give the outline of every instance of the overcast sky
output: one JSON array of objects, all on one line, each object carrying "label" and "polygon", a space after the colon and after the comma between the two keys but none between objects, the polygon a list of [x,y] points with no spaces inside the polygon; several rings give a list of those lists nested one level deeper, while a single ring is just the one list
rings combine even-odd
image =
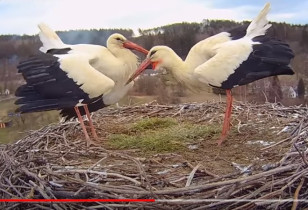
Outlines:
[{"label": "overcast sky", "polygon": [[[88,0],[0,0],[0,34],[38,34],[37,24],[41,22],[45,22],[55,30],[83,29],[100,28],[129,28],[135,31],[139,28],[146,29],[178,22],[200,22],[204,19],[228,19],[237,21],[250,20],[257,15],[267,1],[261,0],[107,0]],[[308,0],[271,0],[271,9],[268,20],[278,22],[285,22],[295,24],[308,24]]]}]

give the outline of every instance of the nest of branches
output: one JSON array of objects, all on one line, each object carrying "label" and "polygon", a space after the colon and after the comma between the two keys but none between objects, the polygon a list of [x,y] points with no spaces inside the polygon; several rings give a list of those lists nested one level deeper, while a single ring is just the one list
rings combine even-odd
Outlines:
[{"label": "nest of branches", "polygon": [[[280,160],[267,165],[263,170],[252,173],[247,173],[248,169],[220,176],[200,167],[202,163],[196,165],[186,164],[187,170],[182,173],[171,173],[163,178],[158,176],[154,169],[158,166],[145,158],[134,157],[123,151],[108,150],[99,146],[87,147],[81,133],[78,122],[71,122],[59,124],[53,124],[36,131],[32,131],[24,138],[15,143],[2,146],[0,152],[0,197],[7,199],[104,199],[155,199],[155,202],[144,203],[126,202],[121,203],[111,202],[107,203],[101,202],[18,203],[10,202],[0,204],[0,209],[111,209],[118,208],[141,209],[263,209],[294,209],[298,207],[307,208],[308,189],[307,185],[308,175],[307,150],[308,126],[308,108],[300,106],[285,107],[279,104],[268,103],[263,105],[243,104],[238,102],[233,106],[233,118],[242,113],[249,113],[255,116],[266,114],[272,117],[283,116],[287,119],[286,125],[289,129],[288,137],[264,148],[264,150],[283,144],[288,145],[288,150]],[[148,104],[139,106],[123,107],[119,109],[110,108],[95,113],[94,120],[97,124],[99,119],[110,116],[123,123],[135,120],[139,118],[155,116],[166,117],[180,117],[193,119],[197,122],[212,120],[217,113],[223,114],[225,103],[212,103],[169,105]],[[178,166],[159,164],[160,170],[169,171]],[[240,131],[241,122],[237,126]]]}]

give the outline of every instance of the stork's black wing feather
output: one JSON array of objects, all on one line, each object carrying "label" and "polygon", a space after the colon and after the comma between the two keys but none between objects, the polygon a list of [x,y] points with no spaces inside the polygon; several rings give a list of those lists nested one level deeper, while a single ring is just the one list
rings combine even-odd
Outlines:
[{"label": "stork's black wing feather", "polygon": [[246,24],[239,26],[232,29],[227,32],[231,34],[230,35],[232,39],[232,40],[236,40],[242,38],[246,35],[246,31],[249,25],[250,24]]},{"label": "stork's black wing feather", "polygon": [[[84,102],[90,102],[94,99],[89,98],[88,94],[83,91],[74,81],[74,80],[68,77],[67,73],[62,70],[59,62],[59,58],[51,54],[40,54],[20,63],[18,66],[18,70],[22,75],[26,81],[26,84],[21,86],[16,90],[15,95],[21,98],[14,103],[21,105],[18,110],[21,112],[29,112],[42,111],[67,108],[75,106],[81,99]],[[62,54],[69,51],[67,48],[62,50]],[[51,51],[54,53],[60,53],[60,48],[55,51]]]},{"label": "stork's black wing feather", "polygon": [[236,86],[241,85],[245,85],[252,82],[266,77],[278,75],[293,75],[294,73],[290,65],[290,61],[295,56],[289,45],[279,40],[264,35],[263,36],[255,37],[252,41],[261,43],[253,45],[253,51],[245,61],[236,69],[234,73],[229,76],[226,81],[223,82],[221,88],[226,89],[230,89]]}]

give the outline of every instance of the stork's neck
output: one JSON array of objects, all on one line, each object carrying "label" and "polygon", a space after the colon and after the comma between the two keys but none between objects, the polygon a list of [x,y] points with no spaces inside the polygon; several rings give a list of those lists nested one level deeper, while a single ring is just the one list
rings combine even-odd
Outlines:
[{"label": "stork's neck", "polygon": [[192,83],[194,82],[193,76],[193,68],[191,68],[189,64],[185,62],[174,52],[174,54],[165,59],[167,59],[166,65],[164,67],[172,73],[175,78],[178,82],[183,84],[190,88]]},{"label": "stork's neck", "polygon": [[129,65],[133,65],[132,70],[133,72],[135,69],[138,61],[138,57],[130,50],[123,47],[115,46],[112,45],[108,46],[108,48],[113,55],[117,58],[120,59]]},{"label": "stork's neck", "polygon": [[125,83],[130,76],[136,69],[138,66],[138,58],[131,50],[117,46],[109,45],[108,48],[109,50],[113,55],[116,58],[122,63],[123,67],[122,67],[120,72],[119,73],[121,74],[122,82]]}]

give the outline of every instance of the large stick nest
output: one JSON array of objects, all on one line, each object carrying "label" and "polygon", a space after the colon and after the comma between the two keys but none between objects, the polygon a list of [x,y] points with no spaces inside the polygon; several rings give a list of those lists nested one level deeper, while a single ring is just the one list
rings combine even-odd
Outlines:
[{"label": "large stick nest", "polygon": [[[307,176],[308,172],[307,156],[308,118],[308,108],[299,106],[287,107],[277,104],[267,104],[261,105],[236,103],[233,107],[232,119],[240,119],[240,115],[249,113],[254,120],[244,123],[257,127],[261,124],[255,124],[259,117],[279,121],[280,129],[289,128],[287,137],[259,150],[274,150],[281,145],[287,147],[284,154],[280,154],[278,161],[271,162],[254,171],[252,164],[238,171],[222,175],[218,175],[209,170],[200,163],[193,165],[187,161],[177,165],[171,164],[162,164],[157,161],[157,156],[142,158],[133,155],[135,151],[116,151],[97,146],[87,148],[78,123],[72,122],[50,125],[36,131],[32,131],[29,135],[13,144],[2,146],[0,152],[0,197],[10,199],[14,198],[53,199],[73,198],[80,199],[96,198],[111,199],[144,199],[151,198],[157,200],[153,203],[102,203],[98,202],[88,203],[1,203],[0,207],[7,209],[109,209],[125,207],[133,209],[251,209],[263,208],[272,209],[308,208],[308,203],[300,200],[308,198]],[[188,119],[199,123],[203,121],[213,121],[224,112],[224,103],[183,104],[179,105],[156,105],[152,103],[139,106],[123,107],[118,109],[110,108],[99,111],[93,117],[96,125],[103,124],[102,119],[114,120],[118,123],[132,122],[137,119],[155,116]],[[166,159],[179,154],[174,153],[157,154]],[[243,123],[239,120],[238,125],[232,125],[240,132]],[[269,129],[265,119],[263,127]],[[178,171],[177,168],[186,168]],[[280,199],[282,202],[274,201]]]}]

